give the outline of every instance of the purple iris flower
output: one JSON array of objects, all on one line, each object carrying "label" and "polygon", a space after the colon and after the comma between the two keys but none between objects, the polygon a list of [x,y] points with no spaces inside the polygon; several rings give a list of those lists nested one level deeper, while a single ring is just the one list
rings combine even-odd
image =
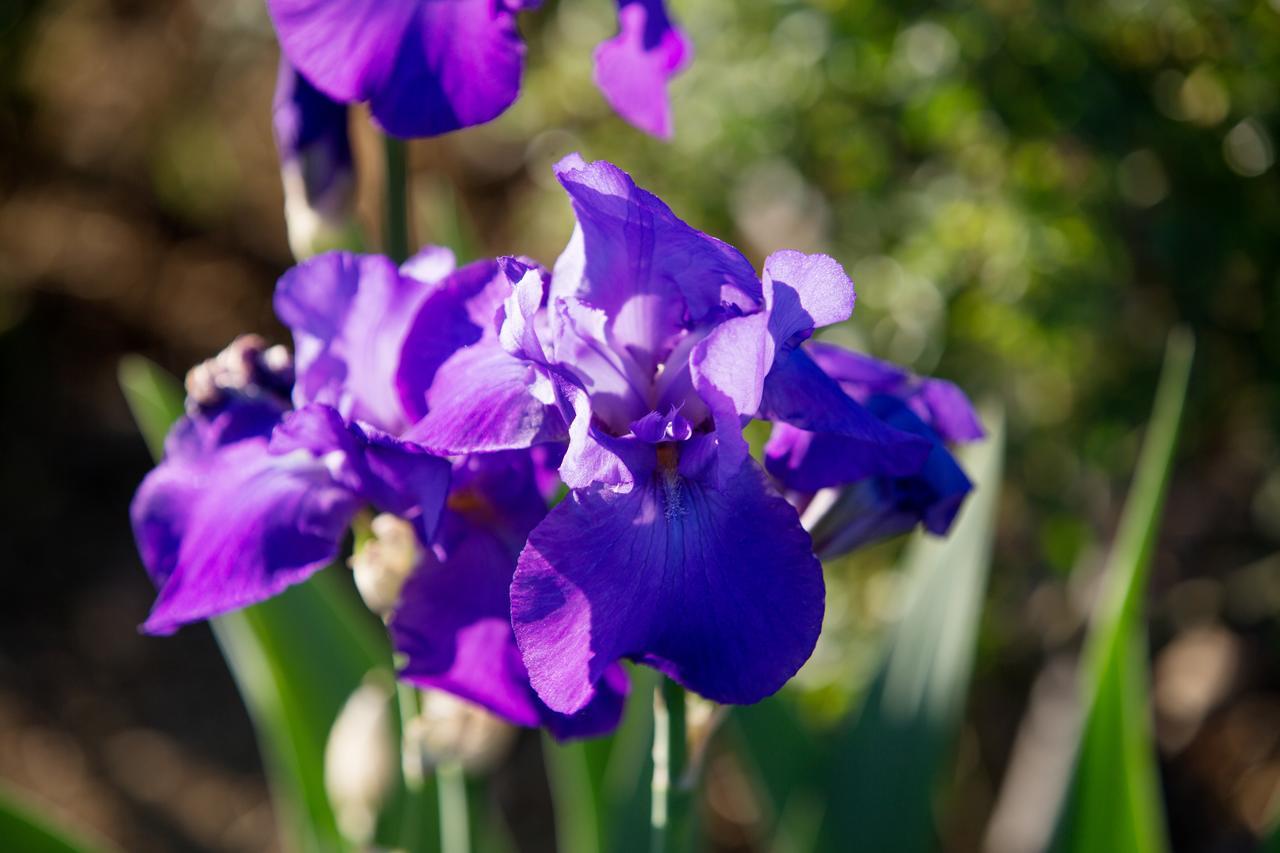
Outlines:
[{"label": "purple iris flower", "polygon": [[414,520],[426,536],[432,535],[448,483],[447,463],[368,424],[345,421],[333,408],[316,403],[289,412],[284,373],[289,367],[278,355],[268,360],[256,339],[242,338],[211,364],[198,367],[189,378],[188,412],[167,438],[164,461],[142,482],[130,509],[141,556],[160,593],[143,628],[150,634],[169,634],[185,623],[201,620],[265,600],[302,581],[334,560],[352,518],[361,507],[369,504]]},{"label": "purple iris flower", "polygon": [[339,243],[352,228],[355,182],[352,150],[348,130],[348,107],[331,100],[314,87],[286,62],[281,61],[273,105],[273,127],[281,168],[286,217],[291,247],[296,257],[306,257]]},{"label": "purple iris flower", "polygon": [[604,734],[616,727],[623,711],[628,684],[624,670],[617,664],[607,672],[593,701],[571,717],[555,713],[539,700],[532,688],[511,627],[509,590],[518,555],[529,533],[547,515],[547,503],[538,487],[536,464],[529,450],[462,457],[454,467],[454,480],[435,544],[409,578],[390,626],[395,649],[407,657],[399,677],[420,687],[444,690],[480,705],[512,723],[533,727],[544,726],[560,739]]},{"label": "purple iris flower", "polygon": [[773,489],[763,469],[749,457],[741,426],[754,416],[847,438],[871,472],[888,476],[914,475],[925,463],[932,447],[927,438],[892,427],[851,397],[799,346],[816,328],[846,319],[853,309],[854,287],[838,264],[826,256],[781,251],[766,260],[762,281],[739,251],[682,223],[663,203],[610,163],[585,163],[575,155],[556,167],[578,220],[574,234],[551,274],[524,260],[507,259],[505,276],[514,283],[490,329],[439,366],[423,401],[424,415],[405,437],[446,454],[521,448],[554,439],[567,427],[568,444],[558,472],[572,493],[531,530],[511,584],[512,624],[533,688],[550,709],[572,715],[591,703],[617,660],[627,658],[650,664],[710,700],[750,704],[779,689],[809,657],[820,630],[825,597],[821,568],[795,508]]},{"label": "purple iris flower", "polygon": [[331,253],[296,267],[280,279],[275,298],[276,313],[294,332],[296,365],[282,347],[266,349],[256,337],[241,338],[223,354],[189,373],[187,411],[168,437],[164,459],[141,484],[130,510],[143,561],[160,590],[144,629],[151,633],[170,633],[183,625],[268,599],[334,561],[354,515],[367,505],[412,520],[424,542],[431,540],[447,492],[450,463],[396,437],[410,422],[394,391],[401,349],[415,307],[453,272],[453,256],[445,250],[427,250],[399,268],[384,258]]},{"label": "purple iris flower", "polygon": [[892,427],[921,436],[930,443],[930,452],[921,470],[904,476],[883,475],[864,463],[857,447],[838,434],[808,431],[785,423],[776,424],[765,448],[765,468],[806,507],[806,519],[813,518],[812,532],[817,553],[826,560],[868,543],[906,533],[919,524],[934,535],[946,534],[972,486],[946,445],[979,440],[985,435],[978,418],[964,392],[945,380],[921,379],[896,366],[820,341],[805,345],[810,357],[853,398]]},{"label": "purple iris flower", "polygon": [[[399,137],[431,136],[486,122],[500,115],[518,96],[525,48],[516,25],[517,13],[540,5],[536,0],[267,0],[268,7],[287,60],[330,98],[343,103],[368,102],[375,119],[386,132]],[[682,67],[691,54],[690,44],[669,19],[662,0],[618,0],[620,34],[596,50],[596,78],[607,99],[624,118],[643,130],[665,138],[672,131],[665,82]]]}]

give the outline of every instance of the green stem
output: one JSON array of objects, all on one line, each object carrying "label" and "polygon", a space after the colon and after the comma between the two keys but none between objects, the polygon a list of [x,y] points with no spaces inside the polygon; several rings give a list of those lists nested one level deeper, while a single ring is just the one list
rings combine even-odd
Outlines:
[{"label": "green stem", "polygon": [[441,849],[443,853],[470,853],[470,838],[469,815],[465,774],[461,766],[456,763],[447,763],[437,767],[438,804],[439,808]]},{"label": "green stem", "polygon": [[584,745],[580,742],[564,744],[555,742],[549,734],[543,737],[543,751],[553,802],[558,849],[562,853],[600,853],[600,837],[598,807],[592,785],[591,773]]},{"label": "green stem", "polygon": [[407,162],[406,147],[403,141],[390,136],[384,136],[385,171],[383,241],[386,254],[399,264],[408,259],[410,243],[407,204]]},{"label": "green stem", "polygon": [[692,794],[686,778],[687,742],[684,689],[674,682],[664,678],[659,688],[655,691],[651,815],[651,853],[669,853],[686,849],[689,845],[689,818],[692,802]]}]

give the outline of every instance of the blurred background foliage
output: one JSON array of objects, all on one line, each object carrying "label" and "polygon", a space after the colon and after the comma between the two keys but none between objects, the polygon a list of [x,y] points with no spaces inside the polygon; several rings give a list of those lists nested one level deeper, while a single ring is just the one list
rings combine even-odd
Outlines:
[{"label": "blurred background foliage", "polygon": [[[416,234],[470,254],[523,252],[550,263],[566,241],[571,215],[549,167],[570,150],[619,163],[691,223],[741,246],[756,263],[778,247],[830,252],[847,266],[859,291],[855,317],[831,338],[958,382],[977,398],[1001,401],[1008,423],[995,550],[968,704],[935,810],[945,849],[1017,851],[1018,792],[1050,755],[1099,572],[1132,473],[1168,329],[1178,321],[1194,328],[1200,351],[1148,601],[1156,740],[1174,850],[1252,850],[1280,806],[1280,348],[1280,0],[989,0],[933,3],[868,0],[671,0],[698,53],[673,88],[677,133],[669,145],[636,134],[613,116],[590,82],[590,51],[615,25],[608,0],[551,0],[521,21],[531,46],[524,98],[496,123],[411,147]],[[130,849],[263,849],[274,842],[251,731],[206,631],[190,630],[171,642],[137,637],[151,595],[127,533],[125,504],[149,461],[114,383],[118,355],[141,350],[178,373],[248,328],[283,338],[269,311],[272,284],[289,263],[269,118],[277,52],[260,0],[5,0],[0,10],[0,510],[9,550],[0,579],[0,775]],[[784,704],[801,729],[821,734],[860,702],[903,601],[894,543],[832,566],[825,638]],[[759,849],[762,808],[727,750],[708,765],[707,827],[721,849]],[[377,139],[361,114],[354,119],[365,225],[376,233],[380,171]]]}]

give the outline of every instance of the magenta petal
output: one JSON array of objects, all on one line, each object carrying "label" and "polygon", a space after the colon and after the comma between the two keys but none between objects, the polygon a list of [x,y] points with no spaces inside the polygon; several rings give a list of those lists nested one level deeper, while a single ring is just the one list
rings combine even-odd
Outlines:
[{"label": "magenta petal", "polygon": [[595,81],[610,104],[624,119],[638,128],[661,138],[670,138],[672,131],[671,111],[666,89],[668,80],[686,65],[692,54],[692,44],[672,23],[661,0],[619,0],[619,34],[599,46],[595,52]]},{"label": "magenta petal", "polygon": [[511,590],[513,626],[536,692],[553,710],[570,713],[582,708],[597,694],[597,685],[613,662],[628,657],[652,665],[706,698],[727,703],[752,703],[778,690],[809,657],[822,624],[824,589],[821,569],[794,509],[768,487],[760,467],[750,460],[720,489],[682,477],[651,479],[625,493],[606,489],[575,491],[533,532],[521,556]]}]

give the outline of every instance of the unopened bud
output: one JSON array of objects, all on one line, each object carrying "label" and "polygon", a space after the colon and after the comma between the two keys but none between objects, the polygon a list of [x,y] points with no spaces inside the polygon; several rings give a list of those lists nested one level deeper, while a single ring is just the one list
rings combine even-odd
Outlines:
[{"label": "unopened bud", "polygon": [[286,221],[291,251],[300,260],[329,249],[360,247],[354,216],[355,177],[348,128],[348,109],[317,90],[286,62],[281,61],[273,110],[273,121],[284,189]]},{"label": "unopened bud", "polygon": [[482,771],[492,767],[507,750],[514,739],[515,729],[480,706],[440,690],[422,690],[422,713],[410,722],[411,739],[421,751],[426,766],[455,764],[470,772]]},{"label": "unopened bud", "polygon": [[352,570],[356,586],[364,602],[372,612],[385,618],[393,611],[399,600],[402,588],[424,555],[411,522],[390,514],[380,514],[370,521],[370,537],[359,545],[348,562]]},{"label": "unopened bud", "polygon": [[293,368],[291,355],[285,347],[279,345],[268,348],[264,339],[257,334],[245,334],[239,336],[216,356],[197,365],[189,370],[184,381],[189,403],[201,407],[217,406],[232,394],[253,395],[263,393],[274,394],[286,399],[293,381]]},{"label": "unopened bud", "polygon": [[386,673],[374,673],[350,695],[331,728],[326,746],[324,765],[324,784],[340,830],[354,844],[367,844],[372,840],[380,811],[395,780],[397,765],[397,751],[391,716],[391,701],[394,689]]}]

